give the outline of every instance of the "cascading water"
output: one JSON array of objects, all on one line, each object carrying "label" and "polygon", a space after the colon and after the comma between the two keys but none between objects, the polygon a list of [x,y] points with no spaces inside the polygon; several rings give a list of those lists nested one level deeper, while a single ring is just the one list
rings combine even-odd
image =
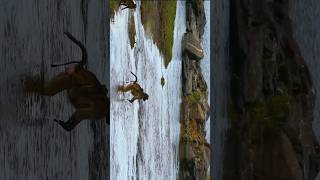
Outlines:
[{"label": "cascading water", "polygon": [[[201,62],[201,67],[202,73],[208,86],[208,102],[210,105],[210,1],[205,1],[204,3],[206,22],[206,24],[204,28],[204,33],[202,37],[202,42],[201,44],[204,51],[204,57]],[[206,138],[209,143],[210,143],[210,116],[206,123]]]},{"label": "cascading water", "polygon": [[[119,11],[114,15],[114,20],[110,22],[110,71],[111,103],[110,150],[110,170],[112,179],[145,179],[149,180],[156,179],[176,179],[178,167],[178,149],[180,125],[179,120],[181,98],[181,41],[186,28],[185,19],[185,5],[184,1],[177,1],[174,35],[174,41],[172,55],[173,57],[166,70],[164,67],[163,59],[157,47],[150,38],[146,35],[141,21],[140,6],[140,2],[134,13],[136,36],[136,44],[132,50],[130,46],[128,32],[129,10]],[[138,82],[149,96],[148,101],[135,102],[132,104],[123,99],[131,98],[129,93],[123,94],[117,92],[116,87],[134,78],[130,75],[130,71],[134,72],[138,77]],[[166,81],[166,85],[162,88],[160,82],[162,75]]]}]

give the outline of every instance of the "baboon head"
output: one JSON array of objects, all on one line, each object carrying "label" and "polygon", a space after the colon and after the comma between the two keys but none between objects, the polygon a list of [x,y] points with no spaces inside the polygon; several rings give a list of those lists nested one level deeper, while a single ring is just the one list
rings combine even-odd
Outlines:
[{"label": "baboon head", "polygon": [[144,93],[143,94],[143,99],[145,102],[148,98],[149,97],[148,94]]}]

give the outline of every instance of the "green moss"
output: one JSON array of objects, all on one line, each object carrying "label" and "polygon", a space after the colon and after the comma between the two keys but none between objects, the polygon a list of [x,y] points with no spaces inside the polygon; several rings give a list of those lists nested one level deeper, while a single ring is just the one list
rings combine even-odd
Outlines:
[{"label": "green moss", "polygon": [[118,1],[116,0],[109,0],[110,15],[111,19],[113,19],[114,15],[118,8]]},{"label": "green moss", "polygon": [[189,94],[188,99],[191,100],[189,101],[193,103],[198,102],[200,101],[202,96],[203,96],[203,92],[199,91],[192,91],[190,95]]},{"label": "green moss", "polygon": [[253,111],[254,119],[259,121],[261,122],[268,118],[268,111],[267,107],[265,103],[264,103],[259,102],[255,104],[253,108]]},{"label": "green moss", "polygon": [[172,57],[172,51],[174,35],[174,24],[176,12],[176,6],[177,0],[171,0],[169,1],[141,1],[141,18],[146,34],[152,37],[153,40],[158,47],[164,59],[164,63],[165,67],[167,67]]},{"label": "green moss", "polygon": [[272,114],[274,119],[281,123],[285,122],[288,116],[289,110],[289,99],[287,95],[275,95],[268,99],[267,104],[268,102],[268,107],[269,113],[271,113]]},{"label": "green moss", "polygon": [[174,30],[174,26],[176,11],[176,1],[166,1],[166,2],[162,4],[162,23],[163,31],[162,35],[163,49],[164,59],[165,67],[167,67],[172,57],[172,52],[174,33],[173,35]]},{"label": "green moss", "polygon": [[254,122],[260,123],[263,127],[276,127],[282,125],[287,121],[289,110],[289,99],[287,95],[275,95],[266,98],[265,102],[258,102],[253,104],[255,105],[252,105],[251,112],[252,117]]},{"label": "green moss", "polygon": [[195,138],[193,136],[192,130],[190,126],[188,125],[183,125],[181,128],[181,138],[180,138],[182,142],[186,143],[187,142],[193,142],[193,141]]},{"label": "green moss", "polygon": [[206,134],[205,123],[200,123],[198,125],[199,127],[199,131],[204,138]]}]

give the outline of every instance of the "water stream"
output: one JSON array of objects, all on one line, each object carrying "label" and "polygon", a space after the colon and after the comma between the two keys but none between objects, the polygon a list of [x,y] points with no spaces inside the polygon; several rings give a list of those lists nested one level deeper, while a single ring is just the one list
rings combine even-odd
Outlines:
[{"label": "water stream", "polygon": [[[140,2],[137,3],[138,7],[133,13],[135,22],[136,33],[136,44],[132,50],[129,43],[128,28],[129,10],[118,11],[110,23],[110,56],[111,60],[110,71],[111,102],[110,149],[110,170],[112,179],[145,179],[149,180],[158,179],[170,179],[175,180],[177,175],[178,165],[177,157],[179,138],[179,130],[180,126],[179,122],[181,87],[181,40],[186,28],[185,21],[185,5],[184,1],[178,1],[175,23],[174,34],[173,57],[166,70],[163,65],[163,59],[157,47],[149,37],[145,33],[141,22],[140,13]],[[116,92],[116,87],[133,78],[129,71],[131,71],[138,75],[138,82],[149,95],[148,101],[135,102],[132,104],[125,100],[132,97],[129,93],[124,94]],[[162,88],[160,82],[162,75],[166,81],[166,85]]]}]

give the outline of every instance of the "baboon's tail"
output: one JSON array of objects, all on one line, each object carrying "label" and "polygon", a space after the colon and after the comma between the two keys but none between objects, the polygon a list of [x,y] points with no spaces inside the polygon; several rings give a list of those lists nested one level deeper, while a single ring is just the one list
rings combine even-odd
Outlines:
[{"label": "baboon's tail", "polygon": [[84,45],[78,40],[70,33],[68,32],[64,32],[65,35],[73,42],[81,48],[82,56],[82,57],[81,61],[74,61],[66,63],[60,64],[52,64],[51,67],[55,67],[71,64],[77,63],[81,66],[83,66],[87,64],[87,51]]},{"label": "baboon's tail", "polygon": [[82,61],[73,61],[69,62],[60,64],[51,64],[51,67],[57,67],[66,65],[71,64],[79,63]]},{"label": "baboon's tail", "polygon": [[64,32],[65,35],[67,35],[67,37],[81,48],[82,56],[82,58],[80,64],[82,65],[86,65],[87,63],[87,51],[84,45],[79,41],[71,34],[68,32]]},{"label": "baboon's tail", "polygon": [[133,83],[137,83],[137,77],[132,71],[131,73],[134,77],[135,75],[135,81],[133,81]]}]

